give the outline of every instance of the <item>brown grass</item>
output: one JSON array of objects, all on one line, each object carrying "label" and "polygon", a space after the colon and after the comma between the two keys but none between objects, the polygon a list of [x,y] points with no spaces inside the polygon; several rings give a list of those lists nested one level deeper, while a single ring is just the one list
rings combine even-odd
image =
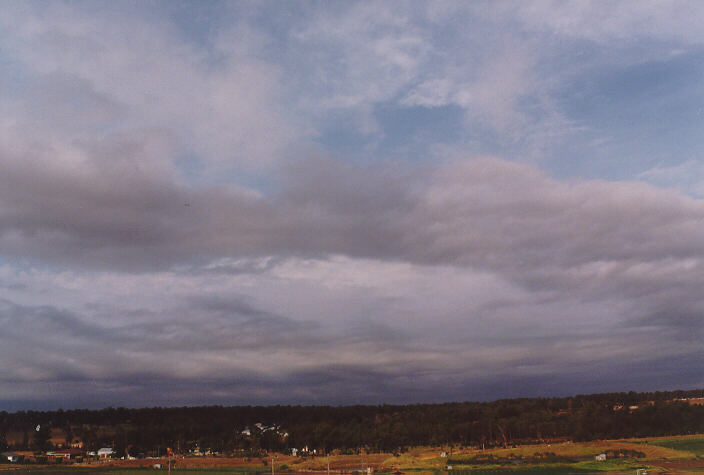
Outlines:
[{"label": "brown grass", "polygon": [[[468,458],[479,455],[492,455],[498,458],[504,458],[521,456],[525,458],[549,452],[561,457],[577,459],[592,459],[595,455],[609,451],[634,450],[645,454],[645,458],[638,459],[668,470],[704,469],[704,461],[697,460],[693,453],[644,443],[658,438],[598,441],[575,443],[567,442],[527,445],[514,448],[498,448],[485,450],[453,447],[451,459]],[[442,451],[450,452],[447,447],[414,447],[407,452],[396,456],[389,454],[335,455],[303,458],[282,454],[275,454],[275,465],[277,469],[283,465],[287,465],[289,470],[302,472],[311,471],[326,471],[329,460],[331,470],[336,472],[360,470],[370,467],[376,470],[426,470],[430,471],[441,470],[447,463],[447,458],[439,457]],[[249,459],[238,457],[190,457],[178,456],[171,459],[171,467],[214,469],[232,467],[260,467],[264,470],[270,470],[271,457]],[[108,462],[80,464],[85,467],[95,466],[122,468],[150,467],[157,463],[167,466],[169,458],[163,457],[159,459],[113,460]],[[4,464],[3,470],[11,467]],[[663,437],[663,439],[671,439],[675,437]],[[683,437],[702,437],[698,436],[680,436]]]}]

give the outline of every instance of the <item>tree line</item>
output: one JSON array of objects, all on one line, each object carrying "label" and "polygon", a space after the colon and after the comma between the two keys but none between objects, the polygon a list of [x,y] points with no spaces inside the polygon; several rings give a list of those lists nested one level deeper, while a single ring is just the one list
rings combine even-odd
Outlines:
[{"label": "tree line", "polygon": [[[674,435],[704,432],[704,407],[683,399],[704,397],[704,390],[687,391],[608,393],[559,398],[529,398],[507,399],[490,402],[466,402],[435,404],[332,406],[233,406],[127,408],[110,408],[99,410],[75,410],[0,412],[0,450],[51,449],[50,430],[60,428],[67,444],[76,440],[82,441],[85,450],[96,450],[100,447],[113,447],[118,454],[163,455],[169,450],[183,453],[196,450],[228,454],[261,455],[269,451],[286,451],[294,448],[325,453],[335,450],[348,453],[371,452],[402,452],[412,446],[506,446],[540,441],[561,440],[585,441],[597,439]],[[8,443],[7,435],[11,433],[23,436]]]}]

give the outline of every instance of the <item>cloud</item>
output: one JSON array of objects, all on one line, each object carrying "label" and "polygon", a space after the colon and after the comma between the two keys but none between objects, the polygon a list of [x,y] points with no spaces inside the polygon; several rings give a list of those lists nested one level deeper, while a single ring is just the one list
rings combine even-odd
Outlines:
[{"label": "cloud", "polygon": [[[216,7],[205,21],[169,5],[157,12],[152,6],[11,3],[0,15],[2,54],[0,146],[0,320],[8,330],[0,335],[0,401],[69,401],[78,390],[95,395],[95,400],[134,404],[209,402],[368,402],[440,400],[556,392],[624,389],[623,373],[635,387],[701,384],[692,368],[667,376],[679,361],[700,362],[704,241],[701,237],[704,204],[696,190],[697,165],[622,155],[566,97],[578,92],[576,103],[615,103],[629,73],[644,84],[630,102],[639,102],[666,69],[673,86],[694,75],[686,58],[701,42],[700,32],[689,27],[698,7],[688,3],[659,18],[660,4],[601,6],[536,2],[521,6],[400,3]],[[632,168],[635,181],[605,181],[589,167],[600,160]],[[675,55],[680,68],[635,66]],[[663,95],[661,103],[696,102],[696,93]],[[627,124],[613,137],[636,136],[643,130]],[[570,173],[552,173],[544,164],[557,163]]]},{"label": "cloud", "polygon": [[666,188],[673,188],[691,196],[698,198],[704,197],[704,182],[701,178],[704,174],[704,165],[695,160],[689,160],[674,166],[659,166],[645,171],[639,174],[639,178],[652,184]]},{"label": "cloud", "polygon": [[701,30],[697,28],[696,21],[703,13],[701,4],[697,2],[643,2],[637,1],[615,2],[606,2],[598,4],[589,4],[576,1],[564,2],[547,0],[526,3],[515,9],[511,6],[511,14],[523,19],[527,26],[542,30],[546,29],[567,36],[581,37],[598,42],[610,42],[614,40],[638,41],[644,37],[655,38],[692,44],[701,43],[704,39]]},{"label": "cloud", "polygon": [[161,12],[149,5],[126,7],[103,3],[98,10],[70,4],[10,4],[2,16],[7,71],[2,84],[9,92],[0,99],[12,116],[10,133],[42,138],[46,147],[61,146],[78,139],[158,132],[173,148],[167,159],[188,182],[266,183],[269,171],[303,149],[320,146],[341,154],[340,136],[349,137],[351,150],[370,158],[379,153],[402,157],[412,137],[396,137],[379,112],[391,108],[405,121],[413,121],[416,108],[456,107],[463,111],[457,125],[463,133],[438,137],[477,153],[499,154],[540,164],[559,159],[565,143],[586,145],[606,138],[597,121],[570,107],[564,97],[582,94],[579,79],[598,77],[606,69],[670,57],[674,51],[689,51],[701,43],[701,35],[690,19],[698,17],[696,4],[685,3],[669,9],[660,4],[622,3],[602,7],[535,1],[516,8],[483,3],[469,5],[421,4],[410,2],[327,5],[325,9],[302,5],[272,8],[270,4],[205,8],[196,15],[187,8],[165,5]]},{"label": "cloud", "polygon": [[633,259],[649,262],[673,257],[699,258],[702,248],[696,230],[704,212],[700,201],[642,184],[587,181],[568,183],[551,179],[535,168],[496,159],[472,159],[424,171],[393,164],[378,164],[368,169],[327,160],[300,161],[284,170],[283,191],[266,197],[223,187],[188,187],[131,169],[141,153],[149,153],[149,143],[133,144],[128,159],[118,156],[126,145],[98,147],[98,153],[115,155],[114,175],[83,170],[83,177],[37,169],[21,160],[8,161],[0,198],[3,204],[0,246],[8,253],[96,265],[169,266],[194,258],[209,259],[231,255],[342,254],[434,264],[465,264],[499,270],[504,267],[574,267],[596,261],[623,262]]},{"label": "cloud", "polygon": [[[136,381],[157,377],[183,398],[194,397],[187,382],[208,381],[214,398],[258,397],[262,401],[277,401],[275,388],[287,388],[302,401],[381,401],[384,394],[461,399],[465,393],[511,380],[534,390],[547,374],[559,379],[590,367],[603,368],[602,380],[593,377],[595,390],[616,388],[616,374],[607,369],[612,360],[641,375],[641,381],[658,382],[646,369],[655,356],[668,365],[682,358],[701,360],[698,339],[681,337],[700,333],[703,302],[696,290],[704,284],[700,231],[704,208],[701,201],[644,184],[555,180],[534,167],[491,158],[477,158],[421,169],[388,164],[386,170],[315,159],[285,170],[280,194],[257,197],[215,189],[175,188],[191,201],[185,212],[179,198],[172,214],[149,199],[131,208],[126,222],[111,208],[121,209],[140,192],[131,188],[115,203],[94,200],[93,214],[61,211],[74,191],[58,202],[50,214],[87,220],[84,227],[65,222],[67,248],[42,249],[41,230],[51,222],[32,206],[21,210],[38,231],[23,238],[28,257],[40,253],[43,262],[59,259],[76,270],[62,273],[5,266],[0,280],[17,284],[4,290],[7,300],[1,314],[13,331],[4,337],[4,380],[19,386],[51,381],[68,394],[67,381],[77,379],[110,387],[118,381]],[[115,229],[130,228],[137,212],[152,249],[169,248],[153,256],[139,239],[94,239],[106,220]],[[348,385],[353,396],[340,393],[340,386]],[[99,244],[89,262],[91,241]],[[113,397],[132,401],[133,393]],[[40,330],[50,323],[51,337]],[[413,392],[409,380],[421,388]]]},{"label": "cloud", "polygon": [[[510,275],[513,280],[532,288],[579,285],[584,278],[606,276],[628,280],[638,279],[637,268],[667,278],[664,269],[689,273],[698,271],[703,248],[698,231],[704,212],[700,201],[643,184],[590,181],[563,182],[550,178],[534,167],[493,159],[474,159],[423,170],[392,164],[368,169],[321,159],[300,162],[284,170],[281,192],[267,197],[221,187],[189,187],[130,171],[132,160],[114,166],[125,178],[113,179],[98,172],[84,172],[82,177],[36,169],[18,160],[6,168],[1,187],[0,248],[7,254],[94,268],[155,269],[195,263],[217,266],[215,259],[242,256],[348,255],[353,257],[405,261],[417,264],[465,266]],[[133,150],[140,154],[145,147],[138,143]]]},{"label": "cloud", "polygon": [[190,164],[206,174],[266,168],[282,158],[286,148],[300,132],[278,101],[283,92],[281,72],[274,64],[258,58],[257,34],[241,29],[234,32],[222,31],[206,48],[188,41],[165,19],[140,16],[140,10],[131,11],[107,4],[101,10],[79,9],[66,4],[43,5],[11,4],[2,16],[4,52],[20,77],[29,79],[29,89],[10,84],[17,94],[8,99],[15,112],[16,127],[35,135],[51,136],[83,138],[155,129],[169,137],[182,156],[200,164]]}]

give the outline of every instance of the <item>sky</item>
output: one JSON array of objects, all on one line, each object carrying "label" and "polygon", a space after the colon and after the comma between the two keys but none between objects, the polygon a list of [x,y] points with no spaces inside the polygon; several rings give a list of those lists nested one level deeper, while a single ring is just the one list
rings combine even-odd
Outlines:
[{"label": "sky", "polygon": [[141,1],[7,1],[0,15],[0,410],[226,404],[368,404],[458,401],[637,390],[704,388],[704,2],[695,1],[301,1],[297,2]]}]

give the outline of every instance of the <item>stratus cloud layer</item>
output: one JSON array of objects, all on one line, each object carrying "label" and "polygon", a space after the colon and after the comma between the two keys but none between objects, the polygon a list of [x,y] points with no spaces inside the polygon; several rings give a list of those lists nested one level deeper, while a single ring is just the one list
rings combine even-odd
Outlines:
[{"label": "stratus cloud layer", "polygon": [[[249,397],[281,402],[280,387],[297,400],[340,400],[344,402],[454,397],[487,397],[491,385],[518,384],[513,392],[534,391],[551,375],[579,375],[603,389],[620,387],[618,368],[642,368],[631,384],[647,386],[690,382],[701,359],[701,319],[704,303],[697,289],[704,285],[702,225],[704,202],[641,184],[580,181],[567,183],[548,178],[533,167],[488,158],[467,160],[421,172],[373,172],[321,160],[300,163],[279,196],[261,197],[148,183],[143,190],[133,179],[126,190],[112,189],[113,199],[101,201],[79,186],[65,186],[55,176],[53,188],[10,189],[21,224],[3,215],[3,252],[60,263],[80,263],[84,269],[57,273],[3,266],[3,322],[2,377],[7,398],[34,397],[35,383],[52,381],[54,397],[69,399],[75,388],[97,385],[118,401],[112,386],[145,390],[153,379],[174,387],[173,402],[201,397],[190,383],[206,380],[215,394],[243,402]],[[684,361],[691,363],[673,376],[667,372]],[[3,195],[3,209],[10,209],[7,195]],[[249,255],[235,260],[216,256]]]},{"label": "stratus cloud layer", "polygon": [[[704,103],[686,60],[703,54],[699,3],[681,4],[660,16],[662,6],[619,3],[604,20],[602,5],[533,2],[529,4],[359,3],[282,9],[280,4],[186,5],[135,6],[12,2],[0,15],[0,107],[0,403],[7,407],[290,402],[402,402],[701,386],[704,265],[704,201],[697,199],[697,146],[679,148],[668,131],[651,136],[643,123],[608,132],[598,123],[611,109],[580,115],[573,111],[605,97],[624,113],[641,98],[622,94],[624,76],[630,92],[640,90],[633,72],[645,71],[686,89],[657,99],[678,113],[657,118],[677,129],[679,112]],[[663,158],[645,147],[621,151],[635,137],[646,145],[671,143],[677,151]]]}]

